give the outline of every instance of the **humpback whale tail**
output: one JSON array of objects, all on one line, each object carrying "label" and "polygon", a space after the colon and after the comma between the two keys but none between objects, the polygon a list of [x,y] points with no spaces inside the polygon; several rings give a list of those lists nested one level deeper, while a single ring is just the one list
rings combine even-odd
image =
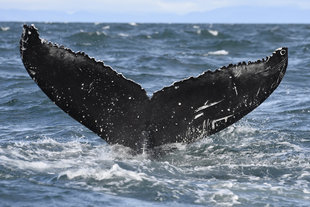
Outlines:
[{"label": "humpback whale tail", "polygon": [[111,144],[120,144],[131,148],[139,154],[145,146],[149,149],[168,143],[177,143],[181,142],[190,143],[205,135],[211,135],[223,129],[239,120],[258,106],[275,90],[284,76],[288,62],[288,48],[279,48],[265,59],[254,62],[240,63],[236,65],[230,64],[214,71],[207,71],[197,77],[193,77],[177,82],[154,93],[152,97],[148,97],[145,90],[139,85],[131,80],[127,79],[102,62],[90,57],[82,52],[76,53],[69,49],[46,41],[40,38],[37,29],[33,26],[24,25],[20,45],[20,52],[23,63],[30,76],[53,102],[65,112]]}]

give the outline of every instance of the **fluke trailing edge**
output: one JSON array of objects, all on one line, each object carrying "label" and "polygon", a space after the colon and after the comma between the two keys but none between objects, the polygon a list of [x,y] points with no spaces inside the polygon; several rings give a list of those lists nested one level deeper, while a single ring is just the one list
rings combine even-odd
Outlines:
[{"label": "fluke trailing edge", "polygon": [[20,50],[22,61],[30,76],[50,99],[65,112],[111,144],[120,144],[131,148],[139,153],[145,145],[149,149],[165,144],[182,142],[190,143],[205,135],[216,133],[239,120],[258,106],[277,88],[285,73],[288,61],[288,53],[287,48],[277,49],[271,56],[255,62],[241,63],[234,65],[225,66],[213,72],[207,71],[197,77],[193,77],[177,82],[154,93],[152,97],[148,97],[145,90],[139,85],[131,80],[127,79],[102,62],[96,60],[81,52],[76,53],[68,49],[40,39],[37,29],[33,26],[24,25],[24,28],[20,43]]}]

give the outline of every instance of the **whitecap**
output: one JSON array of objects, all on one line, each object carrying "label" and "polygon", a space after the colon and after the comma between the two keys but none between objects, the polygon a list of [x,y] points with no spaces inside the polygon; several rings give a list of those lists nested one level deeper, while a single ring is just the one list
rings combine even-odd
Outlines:
[{"label": "whitecap", "polygon": [[303,192],[306,194],[310,194],[310,190],[306,189],[303,189]]},{"label": "whitecap", "polygon": [[137,23],[133,22],[132,22],[128,24],[132,26],[137,26]]},{"label": "whitecap", "polygon": [[310,177],[310,172],[305,171],[303,172],[302,172],[300,176],[299,175],[298,179],[305,180],[309,179]]},{"label": "whitecap", "polygon": [[[88,164],[84,159],[88,160],[93,157],[95,160],[99,158],[102,153],[104,154],[104,161],[109,160],[109,156],[107,156],[106,147],[105,145],[99,148],[97,147],[93,148],[90,144],[84,144],[77,141],[72,141],[65,143],[61,143],[56,141],[52,139],[47,138],[33,142],[17,142],[4,148],[0,148],[0,163],[4,164],[7,168],[14,169],[19,169],[23,171],[27,171],[27,170],[39,172],[56,172],[62,169],[67,168],[71,168],[77,165],[80,165],[80,162]],[[80,155],[86,152],[88,153],[85,158]]]},{"label": "whitecap", "polygon": [[[107,36],[107,35],[104,31],[100,32],[101,31],[97,31],[94,33],[98,36],[102,36],[101,35]],[[90,32],[90,34],[91,34],[91,33]]]},{"label": "whitecap", "polygon": [[64,176],[66,176],[69,180],[79,177],[83,177],[81,178],[87,179],[91,178],[99,181],[106,180],[117,179],[121,179],[123,183],[127,183],[133,181],[139,181],[148,180],[147,175],[144,173],[127,170],[122,168],[117,164],[113,164],[111,168],[107,169],[97,168],[93,166],[86,168],[71,169],[63,172],[59,174],[58,178]]},{"label": "whitecap", "polygon": [[111,28],[109,27],[111,26],[107,25],[101,28],[104,30],[107,30]]},{"label": "whitecap", "polygon": [[216,51],[212,51],[207,53],[207,55],[227,55],[230,53],[228,51],[224,50],[220,50]]},{"label": "whitecap", "polygon": [[11,28],[9,27],[0,27],[1,29],[1,31],[7,31]]},{"label": "whitecap", "polygon": [[214,36],[218,36],[219,32],[216,30],[208,30],[209,33]]},{"label": "whitecap", "polygon": [[125,33],[119,33],[118,35],[121,37],[128,37],[129,35]]},{"label": "whitecap", "polygon": [[212,195],[210,200],[218,205],[231,206],[233,206],[241,203],[237,200],[239,200],[239,196],[235,194],[231,191],[227,189],[219,189]]}]

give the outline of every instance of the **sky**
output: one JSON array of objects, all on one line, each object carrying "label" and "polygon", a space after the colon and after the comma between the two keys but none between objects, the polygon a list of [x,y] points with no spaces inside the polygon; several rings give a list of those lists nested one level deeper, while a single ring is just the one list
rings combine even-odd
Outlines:
[{"label": "sky", "polygon": [[24,21],[73,22],[141,22],[164,23],[310,23],[310,0],[0,0],[0,21]]}]

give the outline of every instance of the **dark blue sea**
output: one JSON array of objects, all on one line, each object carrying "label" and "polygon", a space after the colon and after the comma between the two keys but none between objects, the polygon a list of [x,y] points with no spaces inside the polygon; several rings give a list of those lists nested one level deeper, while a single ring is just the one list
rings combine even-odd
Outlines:
[{"label": "dark blue sea", "polygon": [[71,118],[51,102],[28,75],[20,59],[19,44],[23,23],[0,22],[0,206],[133,206],[255,206],[269,207],[274,206],[310,206],[310,25],[234,24],[157,24],[73,23],[35,23],[42,38],[68,47],[75,51],[83,51],[110,66],[127,77],[141,84],[146,90],[148,95],[178,80],[197,75],[207,70],[214,70],[228,64],[260,59],[269,55],[276,49],[284,46],[289,48],[289,62],[286,75],[278,88],[264,103],[237,123],[214,135],[206,137],[192,144],[178,144],[177,149],[155,159],[145,155],[132,155],[124,147],[109,145],[102,139]]}]

